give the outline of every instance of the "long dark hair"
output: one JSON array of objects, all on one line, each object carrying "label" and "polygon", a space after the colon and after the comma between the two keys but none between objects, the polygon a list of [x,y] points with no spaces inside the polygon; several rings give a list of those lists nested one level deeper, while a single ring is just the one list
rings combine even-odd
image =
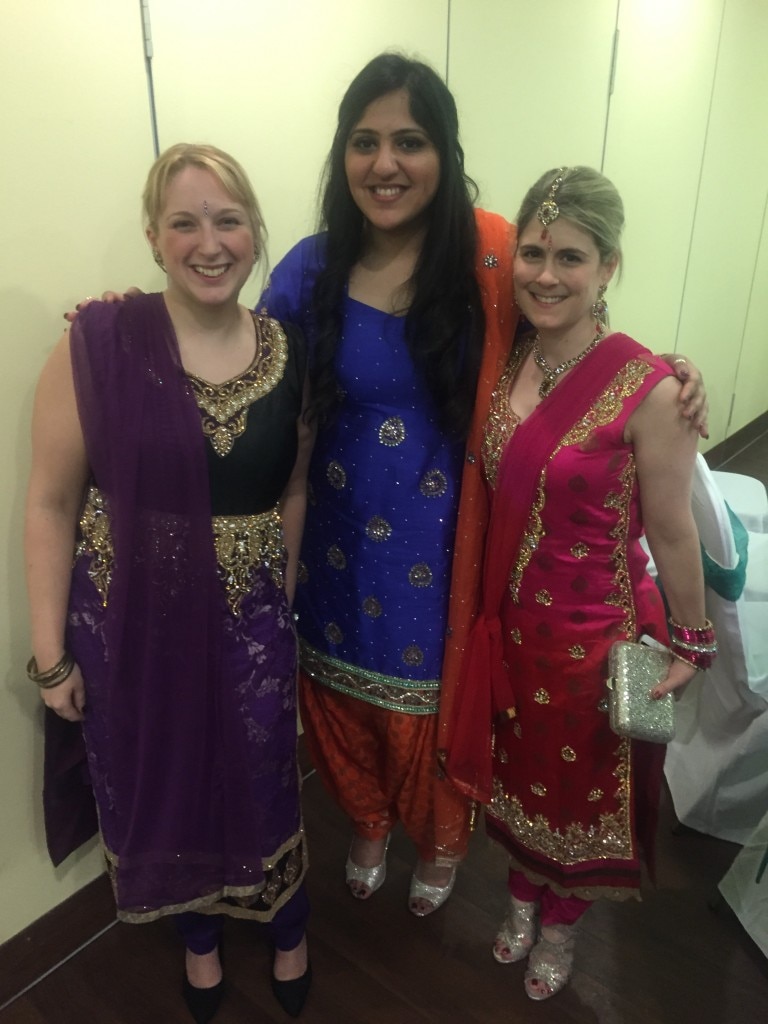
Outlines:
[{"label": "long dark hair", "polygon": [[335,363],[341,327],[341,306],[350,271],[361,255],[365,220],[350,194],[345,171],[345,153],[349,136],[371,102],[402,88],[408,93],[411,117],[427,132],[440,157],[440,182],[429,209],[426,235],[411,281],[413,297],[406,318],[406,338],[416,369],[422,375],[436,404],[442,428],[460,438],[466,433],[474,400],[484,327],[480,293],[474,271],[476,233],[473,206],[478,187],[464,172],[464,154],[459,141],[457,107],[450,92],[433,68],[395,53],[384,53],[371,60],[353,80],[340,103],[336,133],[324,172],[320,227],[327,231],[327,258],[314,289],[314,304],[317,332],[313,363],[313,410],[320,423],[327,421],[339,399]]}]

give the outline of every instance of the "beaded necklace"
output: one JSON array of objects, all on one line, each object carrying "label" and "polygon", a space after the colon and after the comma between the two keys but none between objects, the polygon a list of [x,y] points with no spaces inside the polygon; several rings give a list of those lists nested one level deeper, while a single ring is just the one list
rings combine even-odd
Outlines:
[{"label": "beaded necklace", "polygon": [[537,333],[533,343],[532,352],[534,361],[539,369],[543,372],[544,378],[538,388],[538,394],[542,399],[547,397],[552,391],[558,382],[560,375],[580,362],[593,350],[604,335],[604,332],[598,330],[592,341],[577,355],[560,363],[554,367],[550,366],[540,349],[540,339]]}]

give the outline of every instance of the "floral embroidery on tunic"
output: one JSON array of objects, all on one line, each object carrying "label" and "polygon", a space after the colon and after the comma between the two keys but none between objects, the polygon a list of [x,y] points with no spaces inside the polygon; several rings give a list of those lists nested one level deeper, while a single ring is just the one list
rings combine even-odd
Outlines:
[{"label": "floral embroidery on tunic", "polygon": [[618,751],[618,764],[614,773],[618,780],[616,795],[618,806],[615,812],[599,815],[598,824],[585,825],[574,821],[565,830],[553,829],[545,816],[538,813],[528,816],[519,797],[505,793],[501,780],[494,778],[492,796],[489,813],[503,823],[510,833],[523,846],[564,865],[574,865],[587,861],[611,858],[626,859],[633,856],[630,822],[629,740],[621,739]]},{"label": "floral embroidery on tunic", "polygon": [[653,368],[645,360],[635,359],[629,361],[616,375],[608,386],[595,401],[592,407],[578,423],[571,427],[555,448],[541,472],[538,486],[526,529],[521,539],[517,559],[510,575],[510,592],[513,600],[518,601],[520,587],[524,573],[541,539],[545,534],[541,516],[545,503],[545,491],[547,466],[564,447],[584,443],[596,428],[611,423],[621,413],[624,399],[634,395]]},{"label": "floral embroidery on tunic", "polygon": [[610,536],[618,541],[612,557],[616,566],[613,586],[617,589],[605,598],[605,603],[623,608],[625,617],[624,628],[627,636],[634,638],[637,632],[636,611],[632,592],[626,552],[629,529],[629,510],[632,493],[635,482],[635,464],[634,455],[630,454],[621,475],[622,491],[617,525],[610,531]]},{"label": "floral embroidery on tunic", "polygon": [[576,558],[581,559],[587,558],[590,552],[588,545],[580,542],[572,546],[570,550],[572,555]]},{"label": "floral embroidery on tunic", "polygon": [[519,417],[509,408],[508,395],[509,389],[517,371],[530,347],[524,344],[514,347],[507,364],[491,397],[488,420],[485,427],[481,450],[486,479],[491,487],[495,487],[499,463],[504,449],[519,423]]}]

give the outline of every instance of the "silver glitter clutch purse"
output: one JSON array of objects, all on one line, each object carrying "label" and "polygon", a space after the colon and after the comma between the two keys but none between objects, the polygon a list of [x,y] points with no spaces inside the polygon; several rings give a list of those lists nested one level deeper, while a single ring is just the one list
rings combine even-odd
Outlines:
[{"label": "silver glitter clutch purse", "polygon": [[627,641],[617,641],[611,648],[609,654],[608,704],[610,727],[617,735],[652,742],[667,743],[674,738],[675,728],[673,695],[669,694],[659,700],[650,699],[649,692],[654,686],[666,677],[672,656],[666,651]]}]

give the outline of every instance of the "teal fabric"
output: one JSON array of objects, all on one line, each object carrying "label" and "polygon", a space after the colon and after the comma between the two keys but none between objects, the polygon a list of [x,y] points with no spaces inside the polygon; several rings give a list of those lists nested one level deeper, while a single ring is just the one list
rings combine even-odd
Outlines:
[{"label": "teal fabric", "polygon": [[726,502],[738,559],[737,565],[729,570],[721,566],[711,558],[702,545],[701,549],[705,583],[715,591],[721,598],[731,601],[737,600],[741,595],[745,586],[746,572],[748,560],[748,532],[740,520]]}]

